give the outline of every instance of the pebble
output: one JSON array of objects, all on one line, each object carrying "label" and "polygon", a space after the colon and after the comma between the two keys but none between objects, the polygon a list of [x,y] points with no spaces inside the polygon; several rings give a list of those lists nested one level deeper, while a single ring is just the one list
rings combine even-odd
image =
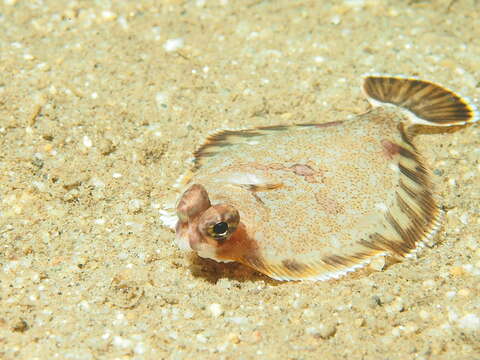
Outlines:
[{"label": "pebble", "polygon": [[202,343],[206,343],[208,341],[206,337],[202,334],[197,334],[196,337],[197,341]]},{"label": "pebble", "polygon": [[29,329],[29,325],[28,324],[25,320],[21,319],[19,319],[12,327],[12,331],[16,332],[20,332],[22,333]]},{"label": "pebble", "polygon": [[132,344],[131,340],[123,338],[120,336],[114,336],[113,341],[113,345],[120,348],[125,349],[130,348]]},{"label": "pebble", "polygon": [[375,308],[382,305],[382,302],[379,296],[378,295],[374,295],[368,299],[368,306],[371,308]]},{"label": "pebble", "polygon": [[133,350],[135,354],[139,355],[143,355],[146,351],[147,350],[145,344],[142,342],[140,342],[136,344]]},{"label": "pebble", "polygon": [[83,145],[88,148],[92,147],[93,144],[91,139],[87,136],[84,136],[83,139]]},{"label": "pebble", "polygon": [[470,290],[466,288],[463,288],[459,290],[458,293],[459,296],[466,297],[470,296],[471,292]]},{"label": "pebble", "polygon": [[109,10],[103,10],[101,14],[103,19],[107,21],[111,21],[116,19],[117,17],[117,15],[113,12]]},{"label": "pebble", "polygon": [[235,324],[240,325],[246,325],[248,323],[248,319],[245,317],[232,317],[227,320]]},{"label": "pebble", "polygon": [[429,312],[425,311],[426,310],[421,310],[419,313],[420,318],[423,320],[427,320],[431,317],[430,316]]},{"label": "pebble", "polygon": [[430,280],[425,280],[422,284],[423,288],[428,289],[433,289],[435,286],[435,281],[432,279],[428,279]]},{"label": "pebble", "polygon": [[469,214],[467,213],[462,214],[459,218],[459,219],[464,225],[468,225],[469,221]]},{"label": "pebble", "polygon": [[158,92],[157,94],[156,92],[155,99],[156,105],[159,110],[165,109],[168,102],[168,94],[164,92]]},{"label": "pebble", "polygon": [[192,319],[194,317],[194,313],[190,310],[186,310],[184,313],[184,318],[187,319]]},{"label": "pebble", "polygon": [[229,333],[227,337],[230,342],[234,344],[236,344],[240,343],[240,338],[237,334],[233,333]]},{"label": "pebble", "polygon": [[470,313],[471,314],[467,314],[459,319],[458,320],[458,326],[463,329],[474,331],[476,331],[480,330],[480,319],[476,314]]},{"label": "pebble", "polygon": [[308,334],[316,338],[327,339],[328,339],[335,335],[336,331],[337,331],[337,327],[335,323],[328,323],[326,324],[321,324],[317,327],[309,327],[305,330],[307,334]]},{"label": "pebble", "polygon": [[373,259],[372,260],[368,266],[369,269],[373,271],[381,271],[384,269],[385,265],[385,257],[383,256],[379,256]]},{"label": "pebble", "polygon": [[216,318],[219,317],[224,314],[224,311],[221,305],[217,303],[213,303],[208,306],[208,309],[212,315],[212,316]]},{"label": "pebble", "polygon": [[170,39],[165,42],[163,46],[164,50],[167,52],[172,52],[176,51],[180,49],[184,46],[184,40],[181,38],[177,38],[173,39]]},{"label": "pebble", "polygon": [[452,266],[450,269],[450,274],[453,276],[460,276],[465,274],[465,271],[463,267],[461,266]]},{"label": "pebble", "polygon": [[455,292],[457,291],[449,291],[444,295],[449,299],[451,299],[455,297],[457,293]]},{"label": "pebble", "polygon": [[365,319],[363,318],[358,318],[354,320],[354,323],[356,327],[361,327],[365,325]]},{"label": "pebble", "polygon": [[404,307],[403,299],[401,298],[396,298],[390,305],[386,306],[386,312],[391,314],[404,311],[405,308]]},{"label": "pebble", "polygon": [[260,331],[257,330],[253,332],[251,338],[253,343],[257,343],[261,341],[262,337],[262,335]]},{"label": "pebble", "polygon": [[137,212],[140,211],[143,206],[143,204],[142,200],[138,199],[133,199],[129,201],[128,206],[129,210],[133,212]]}]

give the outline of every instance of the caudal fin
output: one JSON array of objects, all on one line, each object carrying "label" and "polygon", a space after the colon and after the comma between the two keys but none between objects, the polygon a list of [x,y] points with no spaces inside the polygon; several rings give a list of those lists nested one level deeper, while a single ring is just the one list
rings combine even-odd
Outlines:
[{"label": "caudal fin", "polygon": [[412,78],[406,78],[398,76],[378,75],[368,75],[364,77],[363,89],[368,99],[373,106],[379,106],[386,103],[395,105],[407,110],[412,116],[410,117],[413,124],[432,126],[460,126],[469,124],[478,121],[480,117],[476,106],[450,90],[431,82]]}]

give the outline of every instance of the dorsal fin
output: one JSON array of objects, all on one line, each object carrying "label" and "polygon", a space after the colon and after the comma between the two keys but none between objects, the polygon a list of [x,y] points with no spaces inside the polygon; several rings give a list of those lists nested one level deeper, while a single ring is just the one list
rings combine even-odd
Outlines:
[{"label": "dorsal fin", "polygon": [[194,153],[194,157],[193,161],[196,168],[200,167],[203,159],[207,157],[215,155],[218,151],[224,147],[240,143],[251,143],[253,144],[258,141],[260,137],[284,131],[295,125],[287,126],[289,125],[280,125],[276,126],[268,126],[249,129],[237,129],[231,130],[229,129],[217,131],[209,135],[204,142]]},{"label": "dorsal fin", "polygon": [[409,111],[411,122],[416,125],[437,126],[460,126],[469,124],[478,121],[480,117],[477,108],[472,103],[446,88],[431,82],[418,79],[398,76],[380,75],[367,75],[364,77],[363,90],[368,99],[373,106],[380,106],[383,104],[392,104]]},{"label": "dorsal fin", "polygon": [[234,145],[244,143],[250,143],[254,145],[261,142],[261,137],[279,133],[296,128],[300,129],[306,127],[312,127],[319,126],[316,124],[296,124],[292,125],[287,125],[267,126],[245,129],[229,129],[217,131],[210,134],[206,139],[203,144],[200,145],[194,153],[193,163],[196,170],[203,164],[203,160],[216,154],[223,148]]}]

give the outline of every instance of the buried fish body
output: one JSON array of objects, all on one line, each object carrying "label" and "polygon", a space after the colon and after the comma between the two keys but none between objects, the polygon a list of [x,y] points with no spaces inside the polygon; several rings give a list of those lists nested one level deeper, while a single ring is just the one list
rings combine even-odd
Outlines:
[{"label": "buried fish body", "polygon": [[163,216],[165,224],[175,227],[177,244],[183,249],[195,251],[199,256],[216,260],[240,262],[278,280],[325,280],[339,277],[363,267],[379,257],[402,259],[433,238],[441,223],[442,215],[429,168],[415,145],[415,134],[419,128],[463,126],[479,120],[474,106],[451,91],[431,82],[397,76],[369,75],[364,78],[363,90],[373,107],[366,113],[347,120],[316,124],[283,125],[241,130],[222,130],[208,137],[195,153],[191,167],[176,184],[182,193],[174,208],[166,206],[164,215],[176,211],[175,223]]}]

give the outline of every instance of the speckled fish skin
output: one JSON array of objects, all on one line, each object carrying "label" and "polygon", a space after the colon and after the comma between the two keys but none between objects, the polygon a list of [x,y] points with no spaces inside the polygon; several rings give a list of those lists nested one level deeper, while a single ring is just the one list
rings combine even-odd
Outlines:
[{"label": "speckled fish skin", "polygon": [[[181,247],[197,251],[200,256],[222,261],[239,261],[277,280],[321,280],[336,278],[363,266],[378,256],[405,257],[434,235],[440,223],[442,214],[435,196],[430,174],[423,158],[416,149],[409,126],[415,124],[444,126],[463,124],[477,120],[473,106],[458,97],[459,103],[465,108],[443,109],[438,119],[412,121],[412,114],[400,111],[396,106],[379,106],[364,114],[348,120],[314,124],[271,127],[248,130],[222,132],[210,138],[197,152],[194,167],[184,178],[184,190],[198,183],[206,200],[205,209],[214,204],[227,204],[238,212],[240,221],[234,232],[224,241],[205,242],[202,236],[195,236],[198,216],[181,219],[177,225],[177,241]],[[423,83],[436,88],[424,90],[420,85],[391,83],[400,87],[399,94],[388,95],[390,78],[384,76],[381,81],[365,91],[377,101],[400,102],[417,115],[427,115],[416,102],[409,104],[401,96],[411,99],[421,93],[428,98],[429,92],[434,103],[445,94],[434,91],[446,90],[428,82]],[[459,119],[452,115],[451,111],[460,111]]]}]

